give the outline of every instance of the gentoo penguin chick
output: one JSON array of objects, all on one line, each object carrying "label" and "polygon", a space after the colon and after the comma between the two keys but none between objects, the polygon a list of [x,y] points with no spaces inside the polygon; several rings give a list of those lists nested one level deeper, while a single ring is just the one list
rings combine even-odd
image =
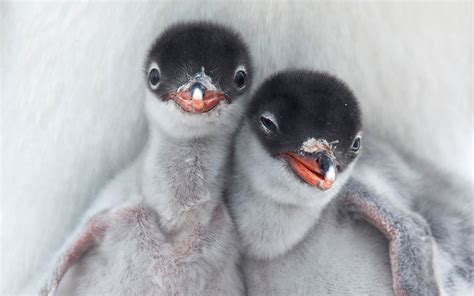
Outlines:
[{"label": "gentoo penguin chick", "polygon": [[76,232],[65,244],[40,294],[48,294],[111,295],[238,295],[243,293],[243,284],[237,268],[238,252],[232,221],[222,199],[223,183],[222,171],[226,160],[232,134],[237,127],[246,100],[244,95],[250,86],[252,71],[251,59],[246,45],[237,33],[223,26],[205,22],[193,22],[174,25],[164,31],[152,45],[145,63],[146,96],[144,106],[148,122],[149,136],[147,144],[140,156],[131,165],[108,184],[88,212]]},{"label": "gentoo penguin chick", "polygon": [[[389,277],[387,287],[371,288],[381,284],[371,276],[370,266],[363,266],[363,261],[372,262],[361,250],[346,258],[353,242],[351,236],[341,242],[337,228],[317,229],[329,220],[336,223],[346,216],[361,218],[370,223],[368,231],[378,229],[388,241],[393,291],[396,295],[440,295],[440,289],[434,272],[433,251],[434,245],[429,227],[423,218],[410,210],[410,190],[415,188],[410,184],[412,175],[404,163],[389,150],[380,158],[372,158],[371,150],[381,148],[376,146],[366,150],[368,159],[356,165],[361,153],[362,137],[361,111],[353,94],[343,82],[327,74],[302,70],[293,70],[279,73],[266,80],[253,97],[236,138],[232,174],[226,196],[239,234],[244,256],[243,266],[250,296],[269,292],[273,295],[329,295],[384,295],[393,293]],[[331,252],[341,247],[340,258],[322,259],[317,250],[326,248]],[[385,262],[374,267],[380,273],[391,273]],[[350,260],[361,261],[360,269],[350,270]],[[385,253],[379,250],[367,256],[382,257]],[[331,231],[333,237],[325,241],[320,239],[329,236],[323,231]],[[334,204],[330,213],[324,216],[322,211]],[[369,279],[368,286],[356,279]],[[386,249],[386,244],[378,242],[378,247]],[[376,248],[369,243],[366,248]],[[368,138],[366,147],[372,144]]]}]

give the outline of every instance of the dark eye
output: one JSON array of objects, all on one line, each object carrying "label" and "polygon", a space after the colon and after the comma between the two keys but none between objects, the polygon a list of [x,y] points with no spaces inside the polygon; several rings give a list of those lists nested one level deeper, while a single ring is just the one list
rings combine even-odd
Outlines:
[{"label": "dark eye", "polygon": [[246,79],[246,75],[245,71],[241,70],[240,70],[236,72],[234,76],[234,83],[239,89],[243,89],[245,87]]},{"label": "dark eye", "polygon": [[259,120],[261,125],[266,134],[274,133],[278,131],[278,127],[274,120],[275,120],[272,115],[268,114],[265,114],[261,116]]},{"label": "dark eye", "polygon": [[360,148],[361,144],[361,138],[362,137],[358,136],[354,139],[354,141],[351,147],[351,151],[354,152],[358,152]]},{"label": "dark eye", "polygon": [[156,89],[160,81],[160,72],[158,69],[158,68],[153,67],[149,72],[149,82],[152,89]]}]

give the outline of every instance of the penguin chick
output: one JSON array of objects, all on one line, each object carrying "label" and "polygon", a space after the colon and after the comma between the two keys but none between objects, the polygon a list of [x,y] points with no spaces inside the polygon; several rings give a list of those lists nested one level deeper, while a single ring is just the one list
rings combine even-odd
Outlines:
[{"label": "penguin chick", "polygon": [[145,149],[131,165],[108,184],[86,214],[77,230],[63,247],[41,291],[44,295],[58,294],[98,295],[239,295],[243,293],[243,284],[236,266],[238,253],[232,222],[222,200],[223,170],[231,137],[242,114],[246,99],[244,95],[250,86],[252,74],[251,59],[246,45],[239,34],[223,26],[205,22],[193,22],[175,25],[165,30],[152,45],[145,63],[146,96],[144,106],[148,122],[149,136]]},{"label": "penguin chick", "polygon": [[[233,173],[229,185],[227,196],[231,211],[241,239],[242,250],[245,256],[244,269],[250,295],[258,295],[272,288],[272,295],[297,294],[349,294],[345,288],[353,288],[352,293],[372,294],[371,288],[357,287],[357,283],[343,282],[339,290],[337,285],[331,285],[317,277],[332,269],[326,264],[322,264],[317,255],[319,245],[323,244],[313,229],[327,219],[321,219],[321,212],[333,202],[337,204],[334,215],[361,217],[384,234],[389,243],[389,250],[394,294],[399,295],[437,295],[441,292],[435,276],[433,264],[433,243],[429,227],[425,220],[410,210],[406,197],[407,193],[388,183],[373,184],[363,171],[374,172],[374,159],[368,161],[368,168],[355,167],[362,148],[362,132],[361,113],[356,98],[344,83],[328,74],[299,70],[293,70],[277,74],[266,80],[256,92],[245,116],[243,127],[237,134],[234,155]],[[338,271],[344,279],[344,262],[340,262]],[[385,157],[388,167],[394,164],[389,162],[393,157]],[[386,192],[394,192],[393,196],[386,196]],[[404,174],[409,178],[408,169]]]}]

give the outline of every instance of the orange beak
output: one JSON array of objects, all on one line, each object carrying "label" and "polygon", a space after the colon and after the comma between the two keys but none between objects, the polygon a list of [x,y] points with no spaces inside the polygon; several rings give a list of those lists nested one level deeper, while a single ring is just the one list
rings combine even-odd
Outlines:
[{"label": "orange beak", "polygon": [[300,155],[292,152],[288,152],[283,154],[283,156],[288,162],[292,169],[303,181],[324,191],[330,189],[335,181],[335,167],[333,161],[323,152],[319,153],[319,158],[314,158]]},{"label": "orange beak", "polygon": [[220,102],[226,99],[226,95],[222,92],[216,91],[205,91],[205,93],[200,96],[193,95],[191,90],[184,90],[186,91],[174,92],[170,97],[181,109],[187,112],[197,114],[205,113],[211,110],[217,106]]}]

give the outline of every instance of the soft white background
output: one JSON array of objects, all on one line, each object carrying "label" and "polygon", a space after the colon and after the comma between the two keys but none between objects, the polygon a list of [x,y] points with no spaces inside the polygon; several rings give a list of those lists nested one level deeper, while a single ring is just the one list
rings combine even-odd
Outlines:
[{"label": "soft white background", "polygon": [[262,2],[192,2],[124,3],[72,3],[0,4],[1,22],[0,46],[2,138],[1,203],[1,263],[2,294],[16,294],[34,278],[60,245],[102,185],[131,159],[143,145],[145,133],[141,102],[144,92],[142,65],[145,53],[154,37],[168,24],[180,20],[203,18],[233,25],[248,40],[255,59],[257,83],[276,70],[291,66],[328,70],[346,80],[361,100],[367,128],[375,130],[420,156],[437,163],[442,170],[463,176],[472,182],[473,116],[473,7],[471,3],[414,3],[406,2],[380,3],[332,3],[304,2],[297,4]]}]

